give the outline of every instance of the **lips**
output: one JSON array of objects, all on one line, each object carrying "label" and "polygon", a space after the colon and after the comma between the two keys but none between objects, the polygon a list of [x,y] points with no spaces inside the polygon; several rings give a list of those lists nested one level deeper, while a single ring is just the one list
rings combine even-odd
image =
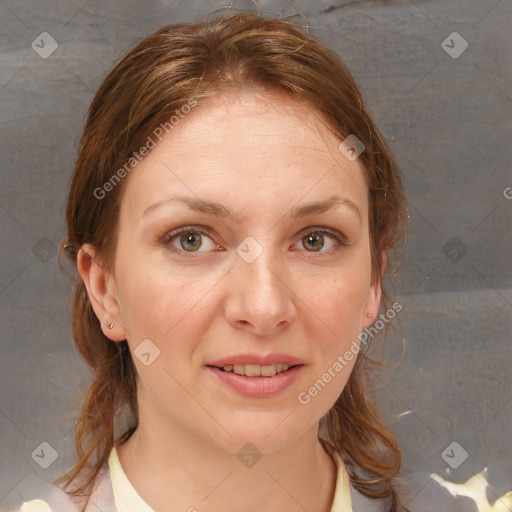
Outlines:
[{"label": "lips", "polygon": [[[283,392],[292,386],[306,365],[302,363],[290,367],[286,370],[272,375],[247,375],[245,373],[249,367],[259,365],[241,365],[245,371],[243,375],[238,374],[233,371],[227,371],[216,366],[208,365],[206,367],[211,373],[220,382],[240,395],[253,398],[269,398]],[[259,369],[268,368],[272,368],[272,365],[262,365]],[[223,364],[224,360],[214,362]],[[288,358],[288,360],[297,360],[292,358]],[[239,365],[233,365],[233,369]],[[273,368],[280,364],[278,362]],[[249,373],[252,373],[249,368]]]},{"label": "lips", "polygon": [[304,360],[287,354],[269,354],[264,356],[255,354],[239,354],[237,355],[227,357],[207,363],[207,366],[211,366],[219,368],[223,368],[230,365],[247,365],[268,366],[281,364],[282,365],[287,365],[290,367],[304,364]]}]

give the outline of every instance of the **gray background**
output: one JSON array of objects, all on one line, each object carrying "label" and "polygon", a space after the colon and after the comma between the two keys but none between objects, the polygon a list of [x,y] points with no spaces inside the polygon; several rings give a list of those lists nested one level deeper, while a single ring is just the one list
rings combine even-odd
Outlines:
[{"label": "gray background", "polygon": [[[512,2],[508,0],[410,0],[383,1],[303,0],[294,3],[309,20],[313,34],[337,52],[352,71],[372,112],[393,148],[402,169],[411,210],[411,230],[405,257],[396,285],[396,298],[404,307],[399,316],[407,346],[405,353],[398,330],[376,339],[390,365],[374,375],[380,409],[404,448],[406,466],[414,479],[433,472],[457,484],[488,467],[490,501],[512,489],[512,408],[510,335],[512,299],[511,242],[512,184],[511,163],[512,71]],[[57,266],[56,249],[64,232],[63,209],[86,109],[107,71],[132,45],[162,25],[179,21],[193,21],[225,3],[220,1],[64,0],[27,1],[0,0],[0,162],[0,337],[1,343],[0,372],[0,508],[27,498],[37,481],[51,480],[69,467],[73,459],[73,415],[78,412],[77,391],[85,392],[90,376],[72,345],[69,322],[70,285]],[[236,1],[234,6],[273,16],[295,12],[287,1]],[[56,450],[59,458],[47,469],[40,468],[30,454],[44,441]],[[455,440],[469,455],[457,469],[452,469],[441,454]],[[46,31],[58,42],[58,49],[44,59],[30,46]],[[460,43],[447,37],[457,31],[469,45],[456,59],[443,49],[442,42],[459,50]],[[457,446],[451,459],[463,454]]]}]

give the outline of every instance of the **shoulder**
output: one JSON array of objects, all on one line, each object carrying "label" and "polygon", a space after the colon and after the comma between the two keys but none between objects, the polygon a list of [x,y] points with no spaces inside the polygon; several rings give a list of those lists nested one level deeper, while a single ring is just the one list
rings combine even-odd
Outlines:
[{"label": "shoulder", "polygon": [[31,479],[30,484],[25,486],[21,491],[20,496],[17,507],[8,510],[8,512],[79,512],[78,506],[74,503],[66,492],[60,488],[46,481],[38,479]]},{"label": "shoulder", "polygon": [[79,508],[77,504],[73,502],[65,492],[57,488],[43,494],[41,498],[32,499],[28,501],[24,501],[20,507],[20,508],[12,510],[11,512],[79,512]]},{"label": "shoulder", "polygon": [[365,496],[361,493],[354,487],[351,484],[352,512],[389,512],[389,503],[388,499],[373,499]]},{"label": "shoulder", "polygon": [[465,508],[458,498],[431,475],[421,472],[417,472],[409,475],[405,481],[397,486],[397,492],[399,504],[405,507],[411,512],[430,512],[433,510],[441,510],[444,512],[475,512],[474,503],[472,508]]},{"label": "shoulder", "polygon": [[[398,510],[404,510],[404,508],[410,512],[431,512],[435,510],[446,512],[501,512],[501,509],[491,507],[486,500],[480,499],[477,492],[468,483],[461,485],[455,485],[442,479],[437,475],[418,472],[409,475],[406,480],[395,486],[399,505]],[[366,497],[351,485],[352,507],[354,512],[387,512],[391,509],[389,499],[374,499]]]},{"label": "shoulder", "polygon": [[[33,486],[25,494],[24,500],[20,507],[7,512],[81,512],[83,508],[86,498],[73,498],[61,488],[47,482],[39,482]],[[112,496],[112,492],[109,468],[106,464],[98,475],[85,510],[85,512],[96,512],[100,510],[103,512],[115,512],[115,508]]]}]

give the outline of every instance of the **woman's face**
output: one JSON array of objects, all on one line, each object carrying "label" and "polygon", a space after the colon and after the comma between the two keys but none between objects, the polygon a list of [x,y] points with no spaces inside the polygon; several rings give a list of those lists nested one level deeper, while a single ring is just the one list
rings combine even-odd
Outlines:
[{"label": "woman's face", "polygon": [[[247,93],[229,93],[195,108],[159,142],[128,176],[122,200],[115,260],[101,302],[116,323],[112,336],[128,341],[139,377],[139,414],[151,416],[154,428],[183,429],[234,453],[249,441],[265,452],[284,447],[307,432],[316,431],[320,419],[331,408],[348,380],[355,361],[342,358],[345,352],[358,345],[357,335],[372,322],[378,310],[380,291],[372,286],[368,214],[368,191],[361,162],[348,160],[338,149],[339,141],[321,124],[311,108],[281,97]],[[99,320],[107,318],[104,309]]]}]

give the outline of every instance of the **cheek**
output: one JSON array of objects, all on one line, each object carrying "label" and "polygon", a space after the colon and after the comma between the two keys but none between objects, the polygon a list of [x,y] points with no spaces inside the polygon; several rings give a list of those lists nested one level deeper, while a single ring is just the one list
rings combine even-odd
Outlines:
[{"label": "cheek", "polygon": [[302,284],[300,296],[308,298],[304,301],[311,310],[310,314],[316,314],[319,323],[331,334],[334,342],[347,335],[359,334],[362,327],[362,317],[368,296],[370,284],[370,273],[361,269],[354,268],[346,272],[339,272],[326,278],[324,275],[322,279],[309,279]]},{"label": "cheek", "polygon": [[[313,396],[316,392],[322,397],[314,402],[319,409],[329,408],[339,396],[348,379],[358,357],[360,344],[358,336],[363,329],[362,324],[370,281],[370,273],[359,264],[359,268],[350,266],[350,271],[342,271],[327,279],[323,278],[323,286],[319,286],[318,280],[310,280],[310,301],[306,302],[310,310],[304,307],[302,313],[310,319],[308,337],[311,341],[312,353],[315,364],[312,372],[316,379],[319,379],[318,388],[312,389]],[[314,381],[305,383],[307,386],[314,385]]]},{"label": "cheek", "polygon": [[167,352],[186,351],[191,349],[186,339],[193,339],[193,334],[204,329],[205,323],[211,320],[211,302],[206,294],[218,280],[217,276],[207,273],[187,270],[183,271],[172,266],[162,258],[146,258],[134,256],[129,259],[119,259],[117,263],[116,280],[118,284],[118,294],[129,343],[134,347],[144,339],[149,338],[159,347]]},{"label": "cheek", "polygon": [[123,250],[120,242],[115,264],[116,272],[116,287],[129,341],[136,342],[141,336],[143,338],[155,336],[156,332],[154,327],[159,325],[165,312],[171,312],[183,302],[176,300],[173,308],[169,309],[170,297],[176,296],[180,287],[170,277],[162,274],[162,269],[151,260],[136,251]]},{"label": "cheek", "polygon": [[309,374],[303,383],[298,399],[300,404],[309,408],[310,414],[315,417],[322,417],[335,403],[346,384],[357,360],[360,344],[358,336],[362,330],[362,322],[361,315],[365,305],[369,283],[366,274],[354,272],[331,278],[323,287],[316,286],[310,291],[313,305],[310,309],[304,307],[300,314],[310,319],[308,330],[308,337],[311,341],[313,365]]}]

